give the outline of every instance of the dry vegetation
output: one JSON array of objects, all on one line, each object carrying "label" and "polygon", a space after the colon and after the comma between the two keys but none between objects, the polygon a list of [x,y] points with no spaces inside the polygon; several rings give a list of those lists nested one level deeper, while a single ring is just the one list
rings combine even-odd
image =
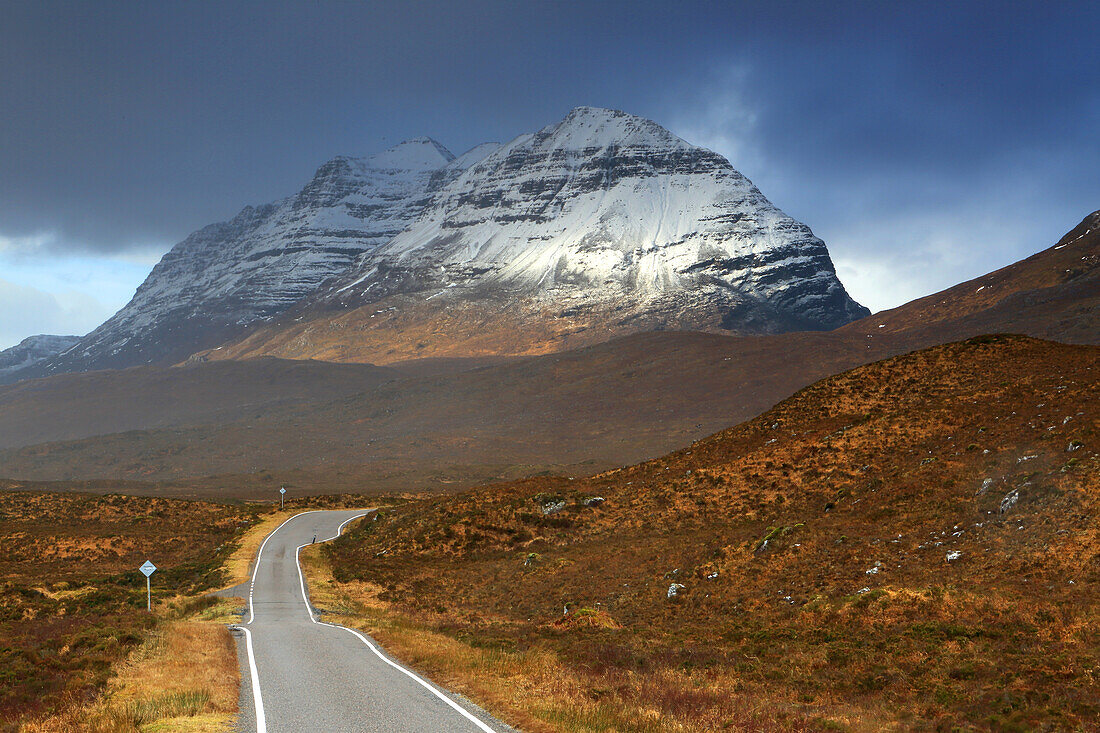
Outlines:
[{"label": "dry vegetation", "polygon": [[171,605],[167,616],[123,662],[115,667],[112,678],[101,695],[87,703],[63,706],[53,716],[29,721],[20,727],[20,733],[67,733],[74,730],[92,733],[126,733],[132,731],[189,731],[195,733],[223,733],[231,730],[238,710],[239,678],[236,647],[225,625],[238,619],[236,602],[218,601],[211,597],[188,600]]},{"label": "dry vegetation", "polygon": [[394,652],[529,730],[625,731],[798,730],[1097,729],[1100,718],[1100,468],[1097,408],[1100,403],[1100,348],[1054,344],[1021,337],[984,337],[889,359],[816,383],[758,418],[654,461],[588,478],[541,478],[388,508],[323,551],[336,579],[321,602],[378,635]]},{"label": "dry vegetation", "polygon": [[[17,730],[22,722],[32,730],[134,730],[159,718],[194,713],[226,716],[236,710],[236,660],[231,653],[232,681],[225,670],[198,670],[192,664],[222,658],[231,639],[205,602],[187,598],[226,582],[224,566],[241,531],[253,523],[257,510],[225,505],[113,495],[100,496],[4,490],[0,494],[0,539],[6,551],[0,562],[0,730]],[[135,569],[148,558],[159,565],[152,584],[155,613],[146,613],[145,578]]]}]

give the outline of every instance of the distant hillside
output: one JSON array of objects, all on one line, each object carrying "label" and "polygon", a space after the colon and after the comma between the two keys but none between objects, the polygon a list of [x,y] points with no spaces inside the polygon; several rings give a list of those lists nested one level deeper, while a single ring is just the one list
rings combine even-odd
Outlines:
[{"label": "distant hillside", "polygon": [[17,373],[22,372],[72,347],[80,340],[80,336],[52,335],[43,334],[27,337],[15,346],[0,351],[0,384],[14,377]]},{"label": "distant hillside", "polygon": [[1020,333],[1070,343],[1100,343],[1100,210],[1089,215],[1055,244],[1021,261],[940,292],[860,320],[841,329],[840,333],[878,338],[897,336],[905,342],[927,345],[994,331]]}]

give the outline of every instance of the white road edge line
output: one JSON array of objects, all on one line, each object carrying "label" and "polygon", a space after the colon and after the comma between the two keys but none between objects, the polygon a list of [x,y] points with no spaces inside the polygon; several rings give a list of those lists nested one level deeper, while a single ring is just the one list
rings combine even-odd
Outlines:
[{"label": "white road edge line", "polygon": [[253,572],[251,578],[249,592],[249,619],[248,624],[252,623],[254,619],[253,596],[254,586],[260,565],[263,550],[267,542],[275,533],[289,522],[294,519],[305,514],[318,512],[324,510],[310,510],[310,511],[298,513],[290,517],[283,522],[265,537],[257,553]]},{"label": "white road edge line", "polygon": [[[246,647],[249,664],[254,703],[257,733],[266,733],[266,718],[263,704],[258,672],[250,630],[243,625],[234,626],[246,634]],[[250,583],[249,594],[249,625],[254,621],[253,593],[255,581],[258,573],[263,550],[268,540],[281,528],[296,517],[322,510],[312,510],[294,515],[283,522],[265,537],[258,551]],[[341,524],[340,529],[345,525]]]},{"label": "white road edge line", "polygon": [[255,659],[251,634],[249,629],[243,626],[235,627],[244,632],[246,637],[246,642],[247,656],[249,663],[252,689],[255,706],[255,712],[257,733],[266,733],[266,721],[260,687],[257,667]]},{"label": "white road edge line", "polygon": [[[298,570],[303,601],[311,621],[316,624],[346,631],[360,639],[377,657],[390,666],[404,674],[419,684],[486,733],[496,733],[488,726],[434,686],[410,670],[391,660],[385,655],[365,636],[356,630],[335,624],[319,621],[314,615],[309,602],[304,581],[304,577],[299,558],[301,549],[314,543],[299,545],[296,550],[296,563]],[[335,536],[325,539],[320,542],[327,542],[338,538],[345,524],[367,515],[363,514],[351,518],[340,525]]]}]

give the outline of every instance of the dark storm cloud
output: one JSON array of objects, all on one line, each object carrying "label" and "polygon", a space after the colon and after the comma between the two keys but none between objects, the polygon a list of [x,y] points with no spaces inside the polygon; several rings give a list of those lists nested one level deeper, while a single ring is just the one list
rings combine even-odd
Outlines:
[{"label": "dark storm cloud", "polygon": [[[998,217],[1003,197],[1025,199],[1029,210],[1010,207],[1027,225],[1057,234],[1100,205],[1095,165],[1100,151],[1100,57],[1094,40],[1100,17],[1093,4],[957,3],[942,11],[935,4],[865,3],[466,3],[313,3],[19,3],[5,8],[0,39],[0,237],[18,238],[51,231],[52,248],[114,251],[172,243],[203,224],[229,217],[245,204],[265,202],[295,192],[323,160],[340,153],[367,153],[416,135],[429,134],[458,152],[485,139],[503,140],[556,120],[577,103],[617,107],[671,124],[705,114],[707,100],[734,91],[751,110],[752,130],[737,130],[742,115],[707,118],[714,137],[742,135],[751,147],[738,164],[781,206],[816,228],[843,234],[848,219],[901,220],[974,202],[976,209]],[[741,69],[737,90],[723,89],[723,69]]]}]

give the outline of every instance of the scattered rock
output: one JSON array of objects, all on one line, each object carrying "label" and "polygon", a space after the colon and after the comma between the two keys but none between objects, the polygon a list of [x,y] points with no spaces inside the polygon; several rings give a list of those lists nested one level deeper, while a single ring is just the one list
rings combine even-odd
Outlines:
[{"label": "scattered rock", "polygon": [[671,583],[667,591],[667,598],[670,599],[677,597],[682,591],[686,589],[685,585],[678,583]]},{"label": "scattered rock", "polygon": [[946,553],[946,559],[948,562],[952,562],[961,558],[962,556],[962,552],[957,550],[953,550]]},{"label": "scattered rock", "polygon": [[1072,452],[1077,450],[1083,447],[1083,442],[1076,440],[1072,440],[1067,447],[1066,452]]},{"label": "scattered rock", "polygon": [[593,496],[585,499],[583,501],[584,506],[589,507],[594,507],[598,506],[604,502],[605,498],[601,496]]},{"label": "scattered rock", "polygon": [[991,478],[985,478],[982,483],[981,487],[977,490],[976,495],[980,496],[985,494],[994,484],[994,480]]},{"label": "scattered rock", "polygon": [[550,494],[538,494],[533,498],[539,505],[543,514],[548,515],[556,513],[560,511],[566,507],[566,502],[561,496]]},{"label": "scattered rock", "polygon": [[1019,499],[1019,490],[1014,489],[1006,495],[1002,500],[1000,504],[1000,513],[1005,514],[1015,506]]}]

